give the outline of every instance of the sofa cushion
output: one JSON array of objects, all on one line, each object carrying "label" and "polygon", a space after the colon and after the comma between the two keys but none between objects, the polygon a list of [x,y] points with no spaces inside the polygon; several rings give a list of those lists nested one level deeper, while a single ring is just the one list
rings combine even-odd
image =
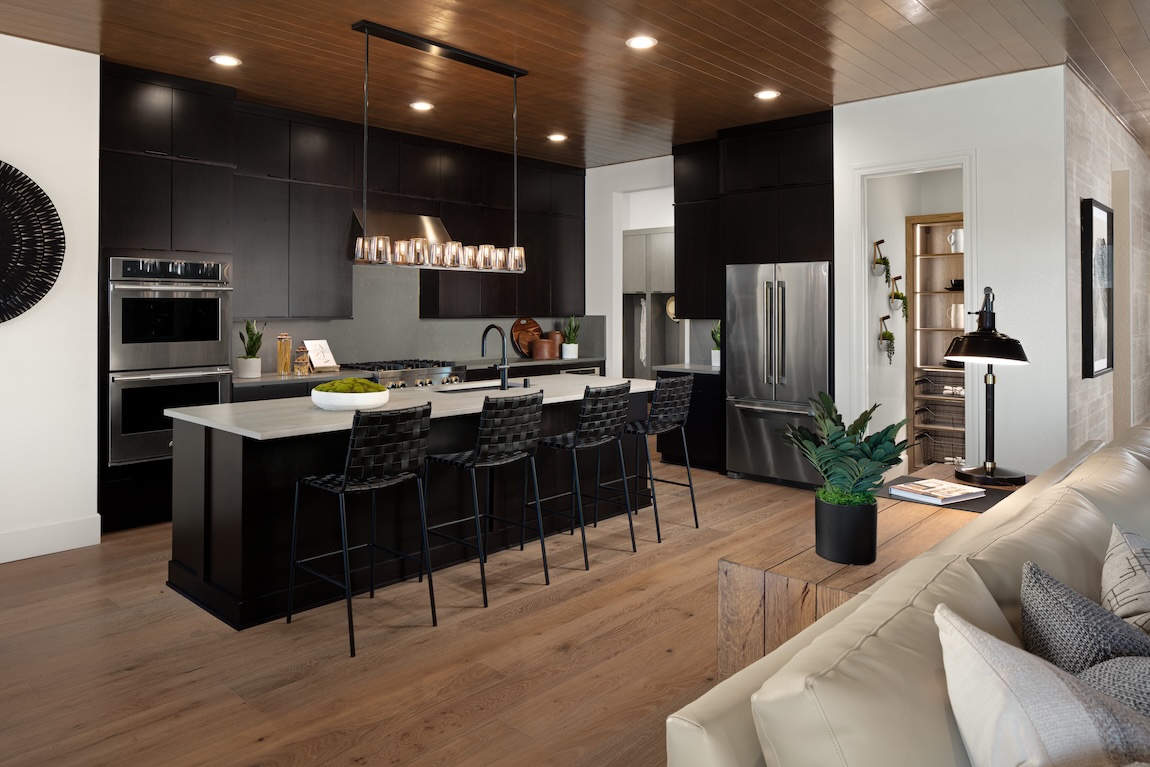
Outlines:
[{"label": "sofa cushion", "polygon": [[1150,758],[1150,719],[1142,715],[1051,664],[999,639],[971,624],[944,604],[938,607],[935,614],[941,642],[951,704],[972,764],[976,767],[1007,765],[1082,766],[1121,765]]},{"label": "sofa cushion", "polygon": [[1146,716],[1150,717],[1150,657],[1121,657],[1109,660],[1086,669],[1078,675],[1079,679],[1107,695],[1121,702]]},{"label": "sofa cushion", "polygon": [[1058,486],[1069,487],[1086,498],[1110,521],[1145,537],[1150,536],[1150,469],[1134,455],[1119,448],[1107,447],[1090,456]]},{"label": "sofa cushion", "polygon": [[1109,541],[1111,524],[1086,498],[1063,486],[1057,486],[1044,493],[1029,504],[1013,519],[1004,524],[996,537],[986,539],[969,557],[970,564],[983,580],[1017,634],[1021,635],[1020,596],[1022,565],[1027,561],[1036,561],[1059,580],[1079,592],[1095,599],[1099,597],[1102,564]]},{"label": "sofa cushion", "polygon": [[1114,525],[1102,572],[1101,595],[1102,604],[1106,609],[1146,632],[1150,632],[1150,543],[1144,537]]},{"label": "sofa cushion", "polygon": [[1023,644],[1027,651],[1039,656],[1072,674],[1076,674],[1098,663],[1120,656],[1150,656],[1150,636],[1058,581],[1032,562],[1026,562],[1023,568],[1021,592]]},{"label": "sofa cushion", "polygon": [[948,702],[941,650],[932,613],[939,602],[946,602],[955,612],[1006,642],[1017,645],[1018,640],[979,577],[962,556],[926,554],[908,562],[835,628],[825,632],[799,652],[752,696],[752,711],[767,765],[848,765],[852,767],[887,767],[895,763],[939,766],[969,764]]},{"label": "sofa cushion", "polygon": [[1150,428],[1146,425],[1140,425],[1131,428],[1116,436],[1107,446],[1112,449],[1117,449],[1130,454],[1150,469]]}]

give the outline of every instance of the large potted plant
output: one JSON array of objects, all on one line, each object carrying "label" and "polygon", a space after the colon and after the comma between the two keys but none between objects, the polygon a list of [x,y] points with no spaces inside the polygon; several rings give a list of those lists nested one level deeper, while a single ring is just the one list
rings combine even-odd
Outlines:
[{"label": "large potted plant", "polygon": [[816,553],[825,559],[846,564],[868,564],[875,561],[877,546],[877,503],[873,492],[882,485],[884,472],[899,463],[907,445],[906,440],[895,441],[900,428],[906,423],[906,419],[866,436],[867,427],[878,404],[873,405],[847,427],[828,393],[821,392],[810,400],[815,422],[814,433],[804,426],[788,425],[783,431],[783,440],[799,449],[822,476],[824,485],[816,490]]},{"label": "large potted plant", "polygon": [[246,335],[244,331],[239,331],[239,336],[244,348],[244,354],[235,359],[234,378],[260,378],[262,362],[259,356],[262,343],[263,328],[257,328],[253,320],[247,320],[245,325]]}]

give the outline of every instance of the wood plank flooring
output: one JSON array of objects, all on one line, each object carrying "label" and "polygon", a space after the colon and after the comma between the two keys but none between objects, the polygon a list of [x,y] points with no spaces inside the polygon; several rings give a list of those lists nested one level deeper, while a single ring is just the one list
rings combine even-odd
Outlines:
[{"label": "wood plank flooring", "polygon": [[[717,559],[759,545],[788,545],[777,537],[800,534],[771,522],[790,506],[813,503],[809,492],[694,471],[701,529],[694,529],[687,488],[658,486],[664,541],[658,545],[649,508],[635,517],[639,553],[630,552],[626,520],[618,516],[588,530],[591,570],[583,571],[579,535],[548,538],[552,583],[544,587],[537,546],[494,553],[487,564],[491,607],[481,608],[477,563],[465,563],[434,574],[440,626],[431,628],[425,585],[409,581],[354,600],[358,656],[348,658],[344,605],[337,603],[299,614],[288,627],[282,620],[237,633],[165,586],[170,549],[170,524],[107,535],[101,545],[0,566],[0,767],[371,765],[644,767],[665,764],[664,719],[711,687],[716,680]],[[657,476],[682,480],[686,473],[676,466],[656,465]]]}]

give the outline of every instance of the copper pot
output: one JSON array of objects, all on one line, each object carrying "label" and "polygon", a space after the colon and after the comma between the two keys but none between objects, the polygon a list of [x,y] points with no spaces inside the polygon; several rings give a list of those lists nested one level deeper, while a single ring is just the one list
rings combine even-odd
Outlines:
[{"label": "copper pot", "polygon": [[560,342],[558,339],[552,338],[549,333],[549,337],[536,339],[532,342],[531,353],[533,359],[558,359]]}]

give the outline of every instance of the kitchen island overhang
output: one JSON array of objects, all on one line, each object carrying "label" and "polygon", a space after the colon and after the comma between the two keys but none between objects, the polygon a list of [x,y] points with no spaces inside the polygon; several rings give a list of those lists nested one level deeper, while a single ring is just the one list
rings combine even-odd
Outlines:
[{"label": "kitchen island overhang", "polygon": [[[294,482],[301,475],[343,471],[353,411],[322,411],[307,397],[168,409],[164,413],[173,419],[173,476],[172,551],[167,584],[235,629],[248,628],[285,614]],[[429,453],[446,453],[474,448],[479,416],[485,397],[542,390],[544,394],[542,434],[554,434],[573,429],[585,388],[632,381],[628,420],[644,419],[654,380],[555,375],[534,378],[526,389],[520,385],[503,392],[488,382],[393,390],[385,408],[402,408],[432,402],[432,420]],[[395,548],[416,552],[419,546],[418,506],[414,486],[402,486],[379,493],[379,538]],[[338,516],[334,500],[319,493],[305,493],[301,498],[301,538],[318,552],[338,549]],[[432,467],[429,488],[429,522],[456,518],[471,505],[468,475]],[[521,466],[496,471],[489,486],[485,471],[479,473],[480,497],[490,499],[500,517],[517,515],[523,496]],[[538,454],[540,490],[543,497],[570,490],[570,458],[542,448]],[[300,610],[343,598],[336,588],[317,580],[296,583],[296,606]],[[349,537],[362,541],[369,536],[370,498],[349,498]],[[468,552],[459,544],[447,543],[432,546],[432,560],[436,569],[467,560]],[[377,565],[378,586],[416,575],[404,560],[389,560]],[[492,553],[519,541],[518,529],[496,526],[484,537]],[[353,592],[365,591],[369,585],[366,561],[353,563]],[[604,481],[620,478],[613,450],[603,457]],[[595,461],[586,459],[579,466],[584,488],[594,487]],[[549,533],[568,528],[560,517],[550,516],[544,520]],[[623,506],[601,505],[601,517],[622,513]],[[629,462],[634,456],[633,437],[623,438]]]}]

